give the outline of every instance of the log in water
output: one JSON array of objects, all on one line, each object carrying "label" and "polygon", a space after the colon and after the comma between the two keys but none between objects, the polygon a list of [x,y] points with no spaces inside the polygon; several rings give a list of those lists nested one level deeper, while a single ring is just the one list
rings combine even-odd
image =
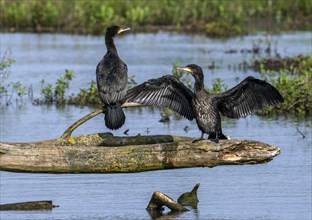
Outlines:
[{"label": "log in water", "polygon": [[0,209],[1,211],[16,210],[45,210],[54,208],[59,206],[53,205],[53,204],[51,200],[46,200],[48,201],[40,201],[22,202],[18,203],[2,204],[0,205]]},{"label": "log in water", "polygon": [[72,137],[67,141],[61,139],[57,139],[38,142],[24,143],[0,143],[0,170],[22,172],[59,173],[124,173],[179,168],[200,167],[212,167],[220,165],[232,165],[255,164],[265,163],[271,160],[280,153],[280,148],[260,142],[251,140],[222,140],[217,144],[208,140],[192,143],[192,138],[166,135],[152,136],[114,137],[103,134],[91,134],[82,136]]}]

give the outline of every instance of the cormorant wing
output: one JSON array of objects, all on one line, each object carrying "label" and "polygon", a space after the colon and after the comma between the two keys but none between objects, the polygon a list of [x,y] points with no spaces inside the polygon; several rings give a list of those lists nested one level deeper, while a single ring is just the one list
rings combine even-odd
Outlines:
[{"label": "cormorant wing", "polygon": [[284,101],[282,96],[277,89],[270,84],[263,80],[257,79],[253,77],[249,76],[240,83],[234,87],[223,93],[215,96],[219,110],[222,114],[230,118],[236,118],[243,117],[249,114],[261,109],[266,106],[275,105]]},{"label": "cormorant wing", "polygon": [[134,102],[143,104],[148,105],[160,107],[165,107],[170,109],[176,112],[182,116],[190,120],[194,119],[194,115],[192,107],[192,98],[194,95],[192,91],[186,87],[183,83],[173,76],[169,75],[164,76],[156,79],[151,79],[127,91],[126,100],[129,102]]}]

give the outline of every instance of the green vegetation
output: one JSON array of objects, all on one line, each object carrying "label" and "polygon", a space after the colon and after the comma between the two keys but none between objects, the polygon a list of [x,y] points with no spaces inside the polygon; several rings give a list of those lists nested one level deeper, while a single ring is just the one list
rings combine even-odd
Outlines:
[{"label": "green vegetation", "polygon": [[24,103],[23,97],[25,96],[27,91],[26,87],[21,85],[20,81],[14,82],[8,82],[9,78],[11,74],[10,69],[9,71],[11,65],[15,62],[15,60],[10,58],[5,58],[5,56],[1,59],[0,66],[0,105],[4,104],[7,106],[11,104],[14,99],[12,99],[16,96],[18,97],[14,100],[18,103]]},{"label": "green vegetation", "polygon": [[[312,55],[308,56],[298,56],[293,58],[275,59],[275,62],[284,63],[276,70],[276,65],[264,65],[271,62],[265,59],[254,62],[259,64],[259,71],[262,77],[276,87],[281,93],[286,101],[283,104],[275,107],[267,107],[259,112],[260,115],[268,115],[274,113],[281,113],[285,114],[294,113],[304,115],[311,114],[312,104]],[[58,106],[67,104],[72,105],[102,105],[99,97],[96,83],[92,80],[88,89],[80,89],[80,93],[66,96],[66,93],[74,76],[73,72],[69,70],[65,70],[65,74],[56,81],[55,85],[49,84],[45,85],[44,79],[41,81],[42,85],[41,92],[42,97],[33,101],[34,104],[55,104]],[[8,105],[12,104],[13,97],[16,96],[19,103],[24,103],[23,97],[27,94],[27,88],[19,82],[8,82],[10,74],[9,68],[15,61],[12,59],[3,59],[0,64],[0,77],[1,82],[0,89],[0,105]],[[173,67],[172,74],[179,79],[190,88],[194,88],[191,80],[191,76],[187,73],[183,71],[177,71],[178,62]],[[212,93],[221,93],[229,88],[220,78],[216,78],[212,88],[207,90]],[[180,116],[167,109],[161,109],[162,122],[169,121],[171,116],[179,120]],[[129,88],[137,84],[133,76],[129,77]],[[28,94],[31,93],[31,88],[28,88]]]},{"label": "green vegetation", "polygon": [[[270,66],[261,65],[260,71],[262,78],[272,83],[281,93],[284,97],[285,100],[282,106],[278,107],[272,107],[266,108],[259,113],[266,115],[274,111],[277,112],[289,113],[308,114],[312,113],[312,55],[305,57],[300,56],[292,58],[294,60],[290,62],[291,58],[280,59],[283,64],[283,68],[278,68],[280,69],[276,70],[274,65],[272,69],[269,68]],[[264,60],[259,63],[268,63],[268,60]],[[286,66],[287,63],[292,63],[293,65]],[[297,62],[299,59],[299,63]]]},{"label": "green vegetation", "polygon": [[100,104],[101,102],[101,101],[98,94],[98,89],[95,81],[92,80],[90,83],[90,87],[86,89],[80,89],[80,91],[77,96],[73,96],[69,98],[68,103],[68,104],[85,105],[93,105]]},{"label": "green vegetation", "polygon": [[247,30],[245,29],[241,26],[234,24],[229,23],[222,21],[218,21],[214,22],[211,22],[206,24],[205,29],[205,31],[209,36],[214,37],[229,37],[239,35],[247,34]]},{"label": "green vegetation", "polygon": [[[55,104],[58,106],[67,104],[70,105],[87,105],[91,106],[96,105],[101,105],[101,101],[98,94],[98,89],[95,81],[91,80],[89,88],[85,89],[85,88],[80,89],[79,94],[73,94],[69,96],[66,96],[66,93],[70,85],[71,80],[75,77],[73,71],[69,70],[65,70],[65,74],[63,76],[56,80],[55,86],[49,83],[46,86],[44,80],[41,81],[41,92],[42,98],[34,100],[34,104],[40,105],[45,104]],[[128,89],[134,86],[137,84],[133,76],[128,76]]]},{"label": "green vegetation", "polygon": [[61,78],[57,79],[55,88],[53,90],[53,86],[50,84],[46,84],[48,85],[44,87],[45,82],[43,79],[41,82],[42,86],[41,91],[42,96],[43,94],[43,99],[41,100],[35,100],[36,103],[45,104],[50,104],[54,103],[57,105],[64,105],[66,102],[65,93],[68,88],[69,88],[69,84],[70,82],[74,77],[73,71],[69,70],[65,70],[65,74]]},{"label": "green vegetation", "polygon": [[254,61],[253,66],[254,70],[259,72],[268,71],[279,71],[285,69],[286,69],[292,73],[292,74],[296,73],[300,74],[301,71],[308,70],[312,65],[312,56],[306,56],[301,55],[293,57],[277,58],[273,58],[258,60]]},{"label": "green vegetation", "polygon": [[94,1],[84,0],[75,1],[61,0],[1,0],[1,16],[2,28],[9,31],[34,31],[41,32],[52,31],[72,33],[82,33],[103,34],[106,27],[112,24],[118,24],[122,26],[131,26],[134,31],[138,31],[153,30],[160,26],[171,29],[192,32],[200,32],[205,33],[211,36],[231,36],[244,33],[247,31],[274,29],[272,30],[303,29],[308,29],[312,16],[312,2],[309,0],[298,0],[294,1],[282,0],[254,0],[250,1],[244,0],[211,0],[207,1],[197,0],[145,0],[92,0]]}]

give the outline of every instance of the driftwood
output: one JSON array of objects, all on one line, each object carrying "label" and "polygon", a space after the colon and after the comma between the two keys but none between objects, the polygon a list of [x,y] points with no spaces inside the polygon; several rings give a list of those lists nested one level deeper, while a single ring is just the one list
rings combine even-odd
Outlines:
[{"label": "driftwood", "polygon": [[59,206],[53,205],[52,201],[48,200],[49,201],[38,201],[26,202],[16,203],[4,204],[0,205],[0,209],[1,211],[14,210],[45,210],[54,208]]},{"label": "driftwood", "polygon": [[146,210],[151,211],[155,210],[156,211],[162,211],[163,206],[166,206],[172,210],[170,211],[189,211],[189,210],[168,196],[158,191],[155,191],[153,194],[151,199],[146,209]]},{"label": "driftwood", "polygon": [[168,196],[158,191],[155,191],[152,196],[150,201],[146,209],[148,211],[155,211],[160,212],[163,210],[163,206],[167,206],[172,212],[179,211],[189,211],[188,209],[183,206],[190,206],[195,209],[197,208],[198,200],[197,193],[198,187],[199,189],[200,183],[196,184],[191,192],[187,192],[182,194],[178,199],[177,203],[175,200]]},{"label": "driftwood", "polygon": [[[103,134],[92,134],[83,136],[71,137],[66,141],[59,139],[28,143],[0,143],[0,170],[23,172],[62,173],[105,173],[128,172],[137,172],[166,169],[196,167],[212,167],[220,165],[236,165],[265,163],[271,160],[280,153],[280,149],[261,142],[249,140],[222,140],[217,144],[208,140],[192,143],[192,138],[164,135],[166,136],[142,136],[138,135],[134,137],[114,137]],[[104,146],[109,142],[111,146]]]},{"label": "driftwood", "polygon": [[[178,198],[178,202],[175,201],[175,200],[168,196],[158,191],[154,192],[148,205],[146,209],[150,215],[152,219],[160,219],[164,220],[175,219],[179,215],[185,211],[189,211],[189,209],[183,206],[189,206],[194,209],[197,209],[198,199],[197,195],[197,191],[200,185],[199,183],[194,186],[193,191],[184,193]],[[168,207],[171,211],[168,213],[163,213],[164,209],[164,206]]]},{"label": "driftwood", "polygon": [[200,183],[199,183],[195,185],[191,192],[187,192],[182,194],[177,200],[179,204],[186,206],[190,206],[194,209],[197,209],[198,199],[197,195],[197,191],[200,185]]}]

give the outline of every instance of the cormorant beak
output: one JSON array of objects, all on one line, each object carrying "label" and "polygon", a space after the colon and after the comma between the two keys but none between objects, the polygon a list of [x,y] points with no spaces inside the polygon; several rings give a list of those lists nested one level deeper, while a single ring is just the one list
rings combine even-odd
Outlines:
[{"label": "cormorant beak", "polygon": [[179,70],[185,71],[191,73],[193,72],[191,68],[187,67],[177,67],[178,71]]},{"label": "cormorant beak", "polygon": [[121,28],[118,30],[117,34],[119,34],[123,32],[128,31],[130,30],[129,26],[128,28],[123,28],[125,29]]}]

